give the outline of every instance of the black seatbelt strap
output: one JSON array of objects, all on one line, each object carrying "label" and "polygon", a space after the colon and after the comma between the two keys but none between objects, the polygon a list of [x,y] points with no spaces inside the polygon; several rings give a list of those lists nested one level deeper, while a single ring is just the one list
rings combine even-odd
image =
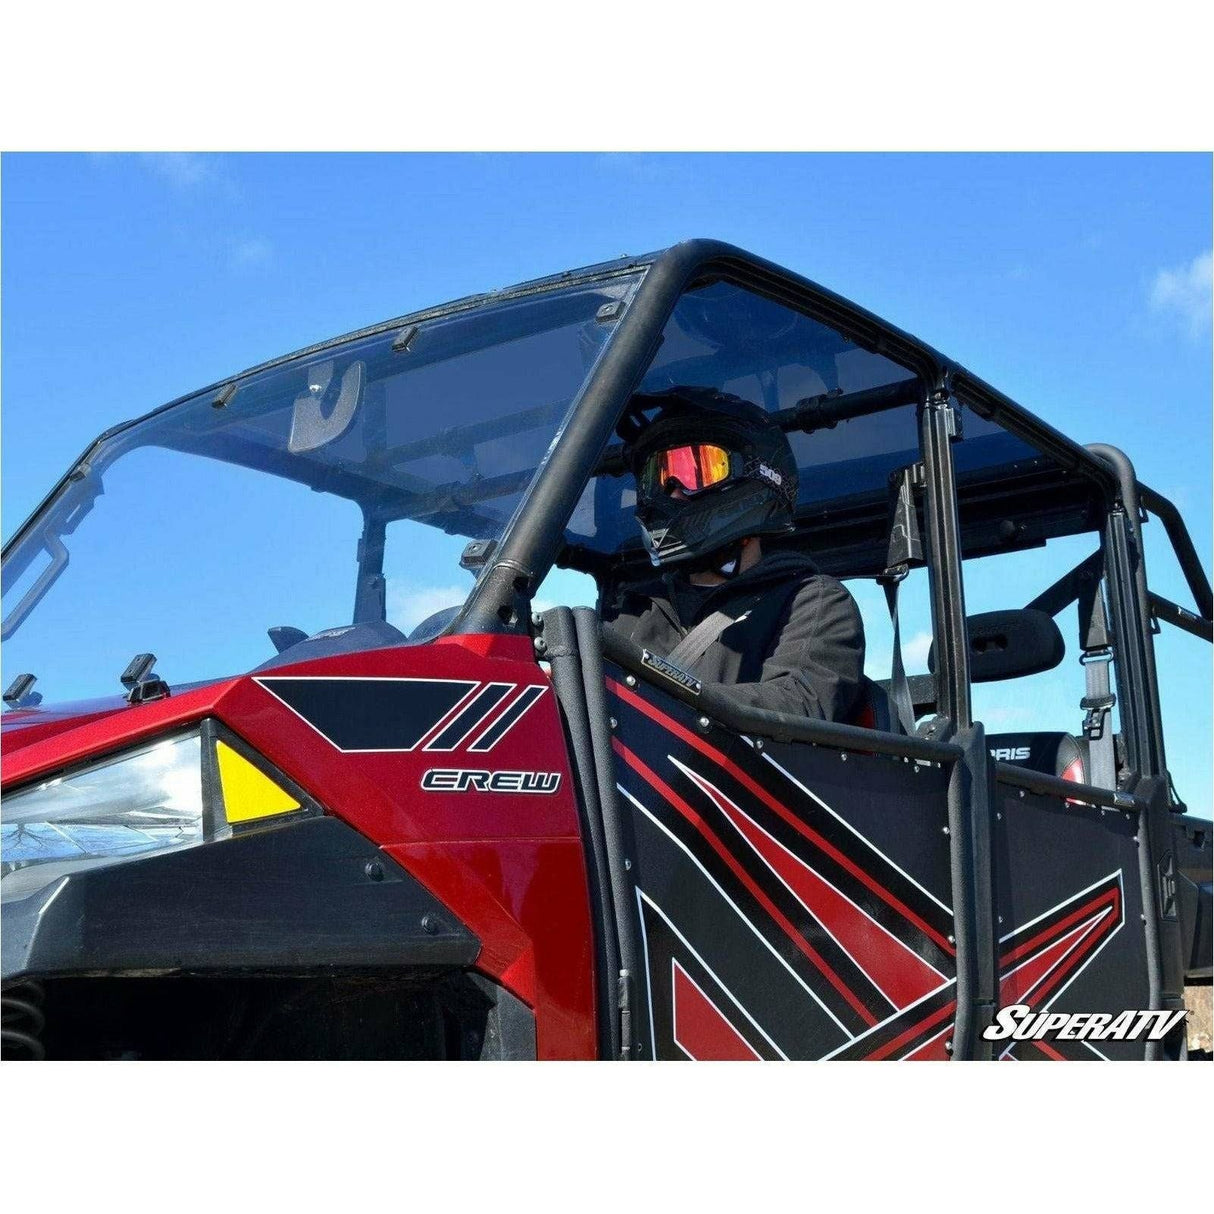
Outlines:
[{"label": "black seatbelt strap", "polygon": [[892,627],[892,652],[890,690],[890,698],[903,732],[908,736],[913,736],[915,727],[914,709],[908,681],[904,667],[900,635],[900,626],[898,608],[898,595],[900,586],[909,571],[905,565],[896,570],[888,570],[879,579],[884,590]]},{"label": "black seatbelt strap", "polygon": [[1099,788],[1116,789],[1116,766],[1111,711],[1116,699],[1110,688],[1109,668],[1111,663],[1111,651],[1106,650],[1103,654],[1085,652],[1081,658],[1085,671],[1085,694],[1080,707],[1085,710],[1083,733],[1089,744],[1090,771],[1087,775],[1087,782]]},{"label": "black seatbelt strap", "polygon": [[892,628],[892,654],[889,696],[902,730],[908,736],[913,736],[915,729],[914,709],[908,680],[905,672],[901,645],[898,600],[900,585],[907,576],[912,562],[922,562],[923,552],[914,500],[915,465],[900,470],[891,526],[886,570],[877,578],[884,590]]},{"label": "black seatbelt strap", "polygon": [[1116,762],[1111,712],[1116,700],[1111,688],[1110,671],[1113,656],[1099,577],[1093,576],[1084,582],[1078,598],[1081,658],[1085,673],[1085,694],[1080,704],[1085,713],[1082,729],[1088,743],[1089,765],[1085,781],[1098,788],[1117,789]]}]

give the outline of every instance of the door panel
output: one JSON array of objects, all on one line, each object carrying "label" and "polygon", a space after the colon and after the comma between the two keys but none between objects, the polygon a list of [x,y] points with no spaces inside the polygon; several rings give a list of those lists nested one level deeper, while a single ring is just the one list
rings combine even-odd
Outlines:
[{"label": "door panel", "polygon": [[939,766],[804,744],[752,742],[716,724],[701,729],[695,711],[645,682],[629,687],[621,670],[607,666],[617,778],[626,822],[626,844],[644,958],[637,1004],[649,1021],[648,1048],[657,1058],[945,1058],[955,1010],[955,968],[946,801],[948,772]]},{"label": "door panel", "polygon": [[[1035,1011],[1114,1013],[1150,1007],[1135,814],[1077,804],[999,784],[993,837],[995,901],[999,942],[1000,1006],[1026,1005]],[[1019,1060],[1143,1059],[1144,1042],[1051,1040],[1044,1042],[1000,1042],[995,1056]]]}]

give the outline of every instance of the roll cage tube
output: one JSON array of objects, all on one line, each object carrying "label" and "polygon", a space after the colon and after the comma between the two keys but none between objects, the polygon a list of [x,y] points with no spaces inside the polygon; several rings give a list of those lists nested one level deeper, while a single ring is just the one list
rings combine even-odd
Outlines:
[{"label": "roll cage tube", "polygon": [[[1163,524],[1198,609],[1200,619],[1208,625],[1214,622],[1214,597],[1209,580],[1201,564],[1190,535],[1175,504],[1139,481],[1138,486],[1139,502],[1148,512],[1156,515]],[[1165,600],[1159,600],[1179,611],[1184,611]],[[1196,633],[1210,639],[1209,628],[1203,633]]]},{"label": "roll cage tube", "polygon": [[493,559],[484,570],[451,631],[463,633],[529,630],[529,599],[555,561],[569,514],[602,459],[618,422],[657,351],[666,324],[681,295],[697,281],[713,275],[796,309],[841,331],[873,351],[902,363],[925,383],[936,383],[948,365],[947,360],[920,342],[823,287],[731,245],[711,240],[692,240],[672,247],[654,258],[627,313],[618,324],[570,412],[570,420],[536,474],[529,491]]},{"label": "roll cage tube", "polygon": [[962,548],[951,440],[957,433],[957,412],[944,378],[921,408],[920,427],[925,486],[926,558],[932,604],[933,643],[937,662],[937,711],[953,723],[954,730],[967,730],[972,724],[969,666],[969,644],[962,573]]},{"label": "roll cage tube", "polygon": [[1118,674],[1122,726],[1130,769],[1142,776],[1153,776],[1165,770],[1157,685],[1145,582],[1145,568],[1136,480],[1128,459],[1118,449],[1095,443],[1089,449],[1108,464],[1116,476],[1117,488],[1110,502],[1103,543],[1110,600],[1109,604],[1119,661]]}]

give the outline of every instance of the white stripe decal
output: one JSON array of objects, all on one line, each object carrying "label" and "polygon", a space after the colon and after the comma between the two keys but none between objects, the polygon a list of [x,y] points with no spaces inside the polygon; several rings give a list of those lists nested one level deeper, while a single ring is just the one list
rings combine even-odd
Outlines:
[{"label": "white stripe decal", "polygon": [[[949,979],[912,948],[893,934],[852,899],[823,876],[817,869],[810,866],[764,828],[734,802],[702,776],[686,767],[671,755],[667,758],[687,774],[696,784],[705,785],[724,800],[740,815],[794,861],[808,871],[912,957],[937,974],[944,986]],[[832,932],[826,922],[813,912],[744,835],[739,832],[743,840],[765,866],[797,902],[826,933],[874,986],[892,1007],[897,1005],[885,992],[878,978],[873,977]]]},{"label": "white stripe decal", "polygon": [[[517,697],[512,700],[478,736],[468,747],[468,752],[486,753],[494,748],[519,722],[542,697],[548,689],[547,685],[533,684],[525,687]],[[493,737],[502,720],[514,713],[517,713],[500,733]],[[485,744],[486,737],[491,739]]]},{"label": "white stripe decal", "polygon": [[[713,978],[747,1020],[781,1058],[787,1061],[787,1056],[763,1028],[745,1008],[712,968],[706,963],[702,957],[653,899],[638,888],[636,891],[639,903],[642,899],[660,916],[667,926],[694,958]],[[704,997],[716,1009],[716,1004],[704,993],[702,989],[684,969],[683,971]],[[651,1024],[652,1026],[652,998],[650,998]],[[650,972],[647,959],[647,976]]]},{"label": "white stripe decal", "polygon": [[[693,1061],[699,1061],[678,1038],[678,1003],[674,993],[675,989],[675,970],[681,973],[733,1033],[744,1048],[757,1060],[762,1061],[762,1057],[737,1030],[716,1004],[673,955],[671,961],[672,1006],[672,1036],[675,1044]],[[737,1005],[743,1011],[728,989],[722,986],[726,993]]]},{"label": "white stripe decal", "polygon": [[[498,709],[511,690],[515,689],[516,683],[493,682],[480,685],[474,692],[472,699],[464,698],[430,733],[430,738],[421,749],[432,752],[445,753],[456,750],[483,722],[488,715]],[[472,723],[461,736],[449,744],[441,747],[436,745],[451,723],[455,721],[467,707],[471,707],[480,699],[490,694],[495,689],[503,689],[503,695],[474,719]]]},{"label": "white stripe decal", "polygon": [[749,929],[849,1040],[853,1036],[822,1000],[781,955],[778,951],[746,916],[682,841],[675,835],[621,785],[617,784],[619,791],[680,849],[691,861],[745,925]]},{"label": "white stripe decal", "polygon": [[763,758],[816,803],[830,814],[870,849],[943,910],[952,916],[953,910],[945,904],[891,859],[812,791],[771,757],[768,753],[764,752]]}]

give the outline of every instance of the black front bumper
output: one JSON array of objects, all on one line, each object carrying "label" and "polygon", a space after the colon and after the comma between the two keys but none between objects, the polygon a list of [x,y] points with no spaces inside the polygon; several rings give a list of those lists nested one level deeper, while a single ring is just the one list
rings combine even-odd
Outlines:
[{"label": "black front bumper", "polygon": [[24,899],[3,905],[2,978],[6,985],[18,979],[90,974],[135,975],[229,971],[286,972],[397,967],[452,968],[471,966],[481,948],[478,939],[406,871],[357,832],[335,818],[321,816],[258,833],[69,875]]}]

